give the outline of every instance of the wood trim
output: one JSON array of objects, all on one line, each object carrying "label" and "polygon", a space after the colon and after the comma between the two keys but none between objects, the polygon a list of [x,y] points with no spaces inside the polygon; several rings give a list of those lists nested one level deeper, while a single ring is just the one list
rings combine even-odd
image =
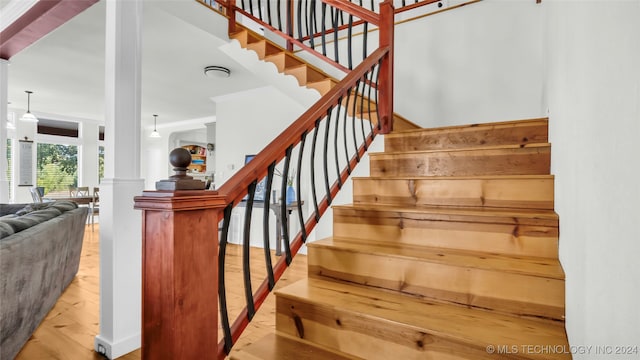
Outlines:
[{"label": "wood trim", "polygon": [[211,339],[217,339],[218,307],[217,261],[218,255],[218,225],[225,203],[216,192],[204,191],[178,191],[172,192],[148,191],[135,198],[135,208],[142,210],[142,359],[179,358],[198,358],[203,348],[210,347]]},{"label": "wood trim", "polygon": [[45,36],[58,27],[96,3],[99,0],[40,0],[15,21],[0,33],[0,58],[4,59],[8,59]]}]

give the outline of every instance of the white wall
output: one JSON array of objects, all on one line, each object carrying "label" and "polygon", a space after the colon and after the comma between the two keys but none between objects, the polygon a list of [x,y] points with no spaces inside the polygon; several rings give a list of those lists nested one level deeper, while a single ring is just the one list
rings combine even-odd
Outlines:
[{"label": "white wall", "polygon": [[228,179],[244,165],[244,155],[256,154],[261,150],[307,109],[272,87],[266,87],[247,92],[240,96],[233,96],[216,102],[217,115],[216,126],[216,175],[220,180],[220,185]]},{"label": "white wall", "polygon": [[[553,144],[552,171],[555,175],[556,210],[560,216],[560,256],[566,275],[566,328],[572,345],[640,345],[640,267],[637,262],[640,251],[640,210],[640,165],[638,143],[640,134],[640,0],[575,2],[544,0],[543,6],[547,14],[546,30],[548,73],[548,103],[550,114],[550,137]],[[576,355],[573,359],[603,359],[602,355]],[[639,359],[639,354],[614,357],[617,359]]]},{"label": "white wall", "polygon": [[531,0],[512,1],[485,1],[396,26],[395,41],[395,111],[410,120],[424,127],[429,127],[480,122],[490,122],[543,116],[542,102],[543,38],[542,7]]}]

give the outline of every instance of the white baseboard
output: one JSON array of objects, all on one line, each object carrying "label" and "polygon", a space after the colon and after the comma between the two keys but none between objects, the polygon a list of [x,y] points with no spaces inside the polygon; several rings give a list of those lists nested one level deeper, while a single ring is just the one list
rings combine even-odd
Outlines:
[{"label": "white baseboard", "polygon": [[109,359],[115,359],[137,349],[141,348],[141,334],[137,334],[130,337],[123,339],[119,341],[115,342],[108,341],[99,335],[96,336],[94,342],[94,350],[100,354],[105,356]]}]

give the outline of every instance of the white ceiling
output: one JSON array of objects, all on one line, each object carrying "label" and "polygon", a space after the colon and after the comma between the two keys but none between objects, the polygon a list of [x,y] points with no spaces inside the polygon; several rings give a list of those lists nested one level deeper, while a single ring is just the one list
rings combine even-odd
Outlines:
[{"label": "white ceiling", "polygon": [[[236,93],[266,85],[217,48],[229,40],[224,36],[214,36],[216,29],[226,29],[226,19],[192,0],[176,0],[172,1],[144,1],[142,80],[142,126],[153,126],[153,114],[158,114],[158,125],[215,115],[215,106],[210,98],[230,93]],[[39,41],[10,59],[8,89],[9,109],[26,109],[27,97],[24,90],[32,90],[31,111],[36,114],[58,115],[62,119],[69,117],[104,121],[104,75],[105,1],[100,1]],[[203,70],[206,65],[219,65],[227,67],[233,71],[231,77],[226,79],[204,77]]]}]

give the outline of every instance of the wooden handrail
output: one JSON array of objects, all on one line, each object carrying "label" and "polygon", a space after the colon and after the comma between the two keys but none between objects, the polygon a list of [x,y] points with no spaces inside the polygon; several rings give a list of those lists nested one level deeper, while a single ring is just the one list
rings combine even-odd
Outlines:
[{"label": "wooden handrail", "polygon": [[324,116],[329,106],[337,105],[347,89],[354,85],[356,80],[362,77],[364,73],[389,53],[390,47],[388,45],[378,49],[355,69],[348,74],[341,82],[334,87],[269,144],[250,162],[243,167],[218,189],[218,194],[224,198],[226,202],[236,204],[246,195],[246,189],[253,179],[259,179],[267,175],[267,166],[274,161],[278,161],[282,159],[287,148],[300,142],[300,135],[305,131],[309,132],[314,128],[315,120]]}]

